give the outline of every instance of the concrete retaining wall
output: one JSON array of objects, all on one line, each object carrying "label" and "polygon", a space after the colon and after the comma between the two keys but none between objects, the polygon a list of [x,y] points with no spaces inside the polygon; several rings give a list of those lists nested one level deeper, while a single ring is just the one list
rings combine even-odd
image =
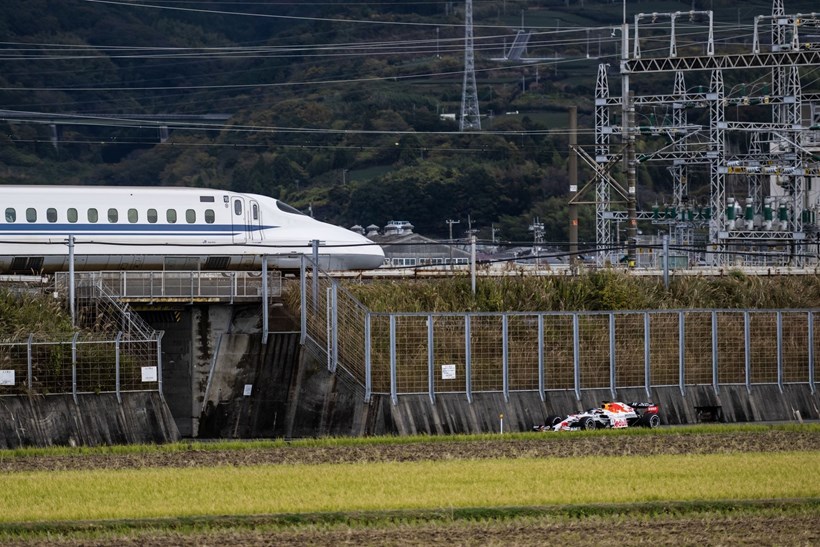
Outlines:
[{"label": "concrete retaining wall", "polygon": [[543,422],[550,415],[564,415],[597,406],[606,400],[637,401],[649,401],[659,404],[662,423],[666,425],[691,424],[712,420],[708,414],[699,414],[698,409],[713,409],[717,411],[716,421],[733,422],[820,420],[820,397],[805,385],[785,385],[782,393],[777,386],[752,386],[748,392],[745,386],[722,386],[717,396],[711,386],[688,386],[683,396],[678,386],[653,388],[648,398],[644,389],[619,390],[614,399],[609,390],[597,390],[583,391],[581,401],[576,400],[574,392],[548,392],[544,401],[535,393],[523,392],[510,394],[508,402],[501,393],[473,394],[473,403],[468,403],[465,394],[437,395],[435,404],[431,404],[428,396],[410,395],[398,397],[398,405],[393,406],[387,396],[378,397],[381,401],[369,406],[386,405],[383,420],[385,426],[393,425],[395,434],[435,434],[500,432],[502,414],[504,431],[526,431]]},{"label": "concrete retaining wall", "polygon": [[79,395],[76,403],[71,395],[54,395],[34,397],[0,397],[0,449],[27,447],[68,446],[98,446],[102,445],[151,443],[156,444],[177,441],[180,435],[165,401],[155,392],[130,392],[121,394],[122,404],[117,401],[116,394]]},{"label": "concrete retaining wall", "polygon": [[[437,394],[433,404],[427,395],[402,395],[395,406],[388,395],[374,395],[369,403],[364,403],[364,390],[340,370],[336,375],[328,372],[325,360],[317,359],[297,345],[298,334],[273,334],[268,342],[264,360],[245,355],[242,368],[234,369],[242,376],[229,382],[220,382],[222,393],[220,401],[212,401],[203,424],[208,423],[207,435],[215,437],[275,437],[296,438],[326,436],[341,436],[476,433],[500,432],[502,419],[504,431],[528,431],[551,415],[563,415],[597,406],[604,400],[649,401],[660,404],[662,424],[694,424],[710,416],[699,414],[698,409],[713,409],[722,422],[790,421],[799,419],[820,420],[820,395],[811,393],[809,385],[785,385],[782,393],[777,385],[745,386],[721,386],[717,395],[712,386],[687,386],[683,395],[677,386],[652,388],[649,397],[643,388],[617,390],[615,396],[607,389],[583,391],[579,402],[573,391],[549,391],[543,401],[536,392],[512,392],[506,401],[502,393],[475,393],[469,403],[464,393]],[[241,391],[244,383],[253,383],[252,396],[244,397]],[[260,346],[248,340],[247,349]]]}]

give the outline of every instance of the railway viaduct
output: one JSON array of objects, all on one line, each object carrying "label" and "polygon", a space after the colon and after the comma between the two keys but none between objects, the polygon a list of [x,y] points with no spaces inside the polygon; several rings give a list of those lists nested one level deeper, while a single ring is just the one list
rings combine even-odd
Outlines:
[{"label": "railway viaduct", "polygon": [[[328,372],[327,359],[301,345],[300,321],[282,302],[282,278],[270,282],[271,296],[267,312],[263,313],[257,275],[253,280],[240,282],[230,273],[217,274],[217,282],[231,288],[211,286],[207,280],[181,280],[179,272],[175,281],[108,281],[107,294],[139,314],[152,328],[162,332],[160,383],[156,392],[94,393],[0,398],[0,447],[76,444],[91,445],[137,442],[166,442],[184,438],[297,438],[330,435],[425,434],[478,433],[528,430],[547,416],[590,408],[613,395],[606,389],[553,391],[544,399],[536,392],[477,392],[466,398],[463,393],[437,393],[434,401],[425,394],[405,394],[395,398],[383,393],[366,396],[364,388],[344,375]],[[710,420],[732,422],[820,420],[820,398],[811,385],[722,385],[719,394],[709,385],[689,385],[684,393],[675,386],[653,387],[650,398],[661,405],[664,424],[684,424]],[[618,389],[617,397],[622,400],[645,400],[644,389]],[[186,294],[160,294],[174,286],[183,287]]]}]

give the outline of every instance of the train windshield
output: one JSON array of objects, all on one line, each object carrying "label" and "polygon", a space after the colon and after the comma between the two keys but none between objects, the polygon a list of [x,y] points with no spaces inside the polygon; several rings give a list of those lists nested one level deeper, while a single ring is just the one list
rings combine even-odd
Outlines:
[{"label": "train windshield", "polygon": [[288,213],[300,215],[305,215],[301,211],[281,201],[276,200],[277,207],[282,211]]}]

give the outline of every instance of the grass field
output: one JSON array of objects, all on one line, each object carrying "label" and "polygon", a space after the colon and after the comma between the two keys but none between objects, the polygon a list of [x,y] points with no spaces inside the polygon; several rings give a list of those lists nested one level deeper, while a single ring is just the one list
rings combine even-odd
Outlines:
[{"label": "grass field", "polygon": [[0,452],[0,542],[101,545],[113,542],[152,545],[229,543],[241,545],[263,543],[287,544],[356,542],[363,545],[452,543],[466,544],[536,544],[541,532],[579,544],[594,544],[615,526],[625,542],[639,537],[664,542],[674,538],[669,529],[678,529],[678,543],[734,543],[740,538],[788,544],[820,542],[820,483],[815,476],[820,463],[820,427],[815,425],[779,427],[669,428],[632,434],[605,432],[560,435],[526,434],[499,436],[263,442],[84,449],[55,449]]}]

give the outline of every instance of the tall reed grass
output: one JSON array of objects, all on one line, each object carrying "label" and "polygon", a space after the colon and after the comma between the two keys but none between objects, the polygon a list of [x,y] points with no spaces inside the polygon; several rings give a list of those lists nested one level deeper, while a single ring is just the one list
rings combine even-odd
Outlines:
[{"label": "tall reed grass", "polygon": [[475,297],[471,292],[471,279],[464,275],[441,279],[423,280],[378,280],[362,282],[346,282],[344,286],[373,311],[423,312],[573,311],[722,308],[737,309],[811,308],[820,306],[820,277],[809,275],[754,276],[735,271],[719,277],[693,276],[673,276],[667,291],[659,278],[638,276],[614,270],[600,270],[573,276],[485,278],[477,279]]}]

